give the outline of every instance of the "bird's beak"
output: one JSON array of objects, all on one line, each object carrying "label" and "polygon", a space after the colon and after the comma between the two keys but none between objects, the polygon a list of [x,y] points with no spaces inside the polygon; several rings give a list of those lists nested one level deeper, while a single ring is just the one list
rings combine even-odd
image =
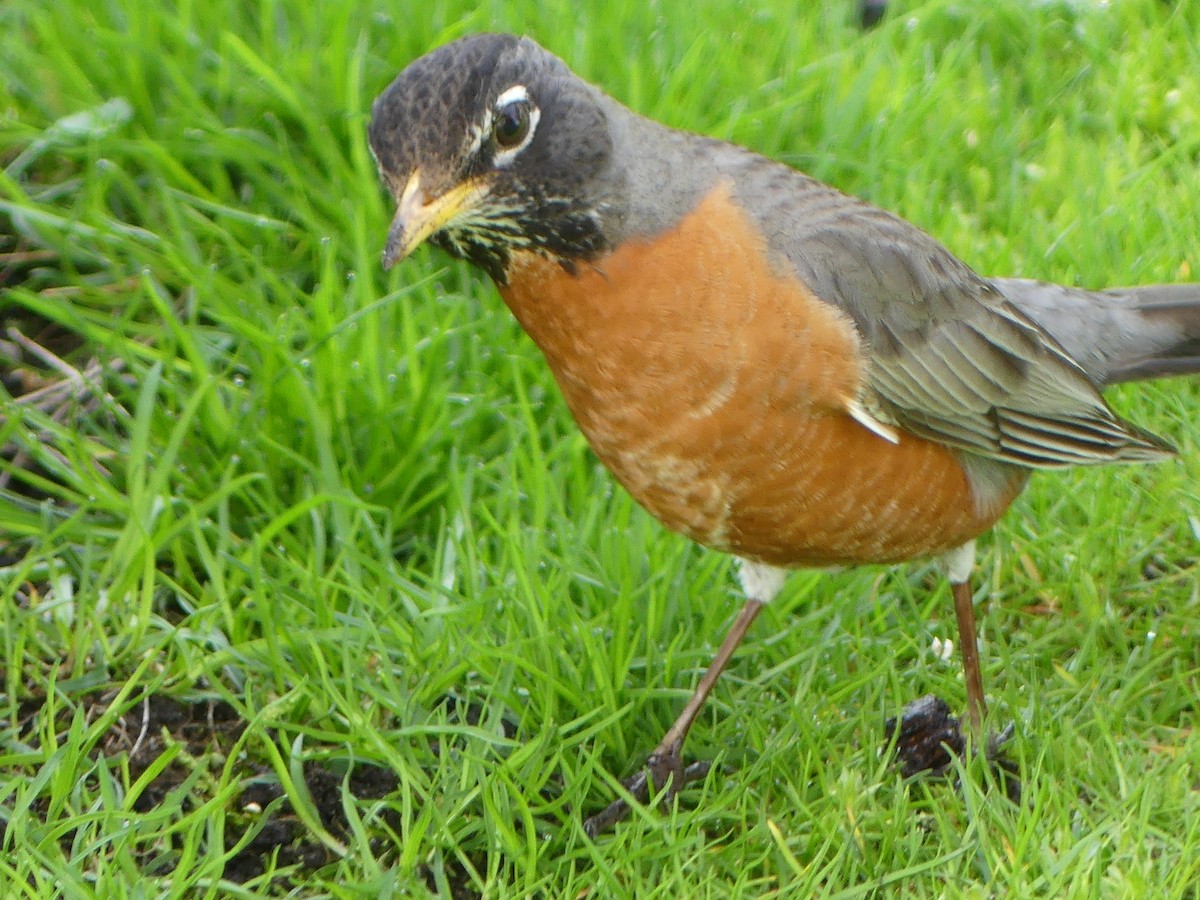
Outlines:
[{"label": "bird's beak", "polygon": [[477,180],[467,180],[456,185],[438,197],[429,200],[420,184],[420,170],[415,170],[409,178],[399,198],[397,212],[390,226],[382,260],[385,272],[410,255],[413,250],[484,196],[487,188]]}]

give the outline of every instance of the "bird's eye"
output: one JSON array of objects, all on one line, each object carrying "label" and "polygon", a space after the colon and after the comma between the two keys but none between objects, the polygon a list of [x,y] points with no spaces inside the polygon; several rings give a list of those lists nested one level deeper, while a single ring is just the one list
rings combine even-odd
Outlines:
[{"label": "bird's eye", "polygon": [[497,110],[493,128],[493,136],[498,147],[502,149],[512,149],[522,144],[530,134],[532,119],[531,113],[532,107],[528,100],[521,99],[509,102]]}]

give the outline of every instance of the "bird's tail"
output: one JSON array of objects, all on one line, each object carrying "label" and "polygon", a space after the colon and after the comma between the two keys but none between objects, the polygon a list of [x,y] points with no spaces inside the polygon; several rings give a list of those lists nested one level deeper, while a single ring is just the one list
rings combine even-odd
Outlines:
[{"label": "bird's tail", "polygon": [[1161,347],[1144,355],[1141,359],[1126,359],[1110,373],[1107,383],[1200,373],[1200,284],[1179,284],[1128,288],[1113,292],[1125,298],[1149,325],[1151,329],[1166,335],[1167,339]]},{"label": "bird's tail", "polygon": [[1006,298],[1051,334],[1099,386],[1128,381],[1200,373],[1200,284],[1159,285],[1091,291],[1023,279],[993,279]]}]

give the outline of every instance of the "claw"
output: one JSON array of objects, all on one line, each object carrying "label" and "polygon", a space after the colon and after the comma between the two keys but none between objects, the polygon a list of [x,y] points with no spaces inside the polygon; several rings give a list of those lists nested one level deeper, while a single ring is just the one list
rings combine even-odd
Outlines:
[{"label": "claw", "polygon": [[[643,805],[647,804],[656,789],[665,788],[660,804],[664,810],[685,785],[705,778],[712,767],[709,761],[698,761],[683,767],[679,746],[666,750],[653,752],[638,772],[623,781],[622,785],[636,803]],[[632,809],[630,802],[621,796],[599,812],[584,821],[584,832],[593,839],[627,817]]]}]

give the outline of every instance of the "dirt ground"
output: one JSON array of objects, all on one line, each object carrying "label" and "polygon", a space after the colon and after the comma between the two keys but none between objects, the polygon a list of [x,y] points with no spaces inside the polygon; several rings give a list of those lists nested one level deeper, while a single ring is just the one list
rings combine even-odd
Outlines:
[{"label": "dirt ground", "polygon": [[[132,805],[139,812],[149,812],[164,803],[178,802],[171,794],[180,789],[188,792],[181,800],[185,808],[205,801],[205,779],[194,779],[195,760],[224,760],[240,738],[247,724],[228,703],[205,701],[190,703],[167,696],[151,696],[116,719],[95,750],[113,760],[127,755],[130,784],[136,782],[172,742],[183,749],[146,787]],[[226,852],[247,841],[226,863],[224,878],[241,884],[261,875],[269,869],[313,870],[334,861],[334,855],[301,821],[271,768],[246,755],[233,775],[243,789],[226,807],[225,844]],[[311,760],[303,769],[305,783],[324,828],[337,840],[350,837],[342,796],[343,781],[356,800],[367,801],[385,798],[397,790],[398,778],[388,769],[368,763],[356,763],[347,776]],[[34,697],[21,703],[18,731],[27,742],[36,736],[35,722],[45,698]],[[455,898],[477,898],[465,870],[447,869]],[[146,875],[154,876],[156,866],[171,865],[171,855],[158,848],[144,860]],[[103,713],[107,705],[103,696],[85,702],[89,720]],[[397,815],[385,811],[382,822],[394,833],[401,831]],[[284,875],[272,886],[284,892],[296,886]],[[376,840],[381,856],[387,852],[383,830]],[[421,873],[431,890],[436,889],[430,873]],[[72,844],[73,832],[61,836],[64,847]]]}]

